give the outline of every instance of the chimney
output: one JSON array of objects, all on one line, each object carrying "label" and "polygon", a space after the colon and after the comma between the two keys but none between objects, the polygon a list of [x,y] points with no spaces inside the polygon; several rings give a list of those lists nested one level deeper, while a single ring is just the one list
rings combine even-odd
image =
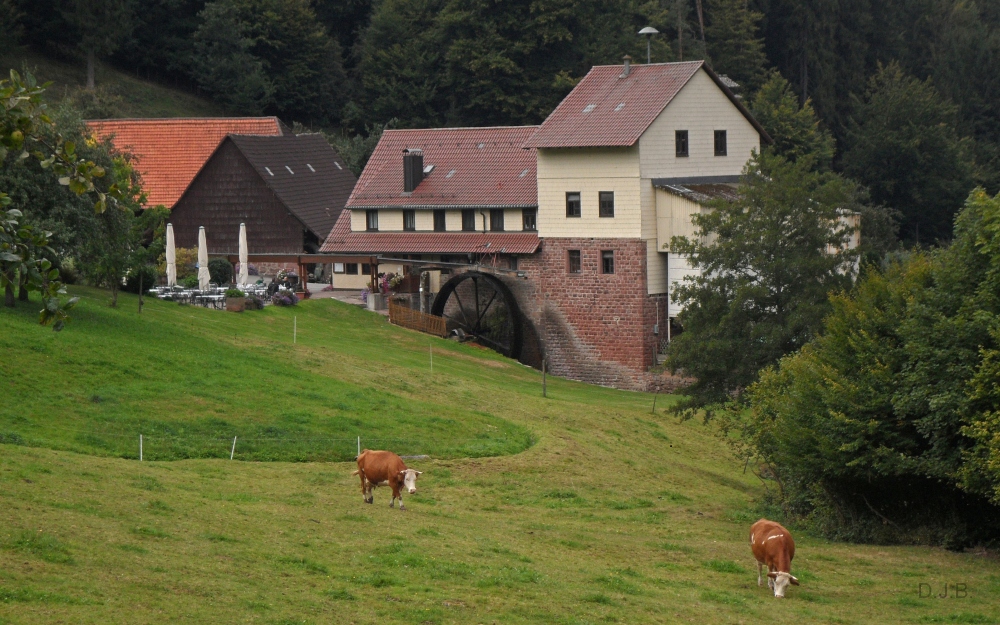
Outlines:
[{"label": "chimney", "polygon": [[413,192],[423,179],[423,154],[421,149],[404,149],[403,153],[404,181],[404,192],[408,193]]},{"label": "chimney", "polygon": [[630,66],[632,59],[632,57],[626,54],[623,59],[624,61],[624,67],[623,72],[620,78],[626,77],[630,75],[631,68]]}]

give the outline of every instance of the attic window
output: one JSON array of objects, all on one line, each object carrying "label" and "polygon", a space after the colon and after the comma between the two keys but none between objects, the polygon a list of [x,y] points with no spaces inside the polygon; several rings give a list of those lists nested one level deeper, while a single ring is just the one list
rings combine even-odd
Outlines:
[{"label": "attic window", "polygon": [[596,107],[596,104],[588,104],[583,110],[584,114],[592,112]]},{"label": "attic window", "polygon": [[621,110],[625,107],[625,103],[623,102],[621,103],[619,103],[614,110],[616,112],[620,111]]},{"label": "attic window", "polygon": [[312,165],[307,163],[307,166],[311,172],[315,173],[315,170]]},{"label": "attic window", "polygon": [[446,176],[446,178],[451,178],[456,172],[456,170],[454,169],[450,171],[449,172]]},{"label": "attic window", "polygon": [[424,176],[426,176],[433,172],[434,168],[435,170],[435,165],[428,165],[423,168],[423,172]]},{"label": "attic window", "polygon": [[524,178],[530,169],[526,168],[519,174],[519,178]]},{"label": "attic window", "polygon": [[285,169],[289,171],[290,174],[294,175],[294,171],[288,166],[286,164]]},{"label": "attic window", "polygon": [[340,163],[335,161],[335,164],[338,169],[338,170],[342,170],[344,168],[339,164]]},{"label": "attic window", "polygon": [[273,172],[267,167],[265,167],[265,169],[269,175],[274,176]]}]

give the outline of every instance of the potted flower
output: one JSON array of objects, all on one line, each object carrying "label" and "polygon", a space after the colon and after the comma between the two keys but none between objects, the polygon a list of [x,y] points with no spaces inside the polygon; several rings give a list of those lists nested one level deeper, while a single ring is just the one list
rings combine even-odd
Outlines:
[{"label": "potted flower", "polygon": [[246,302],[246,297],[243,291],[235,288],[230,288],[225,291],[226,309],[227,311],[236,312],[242,312],[245,310]]}]

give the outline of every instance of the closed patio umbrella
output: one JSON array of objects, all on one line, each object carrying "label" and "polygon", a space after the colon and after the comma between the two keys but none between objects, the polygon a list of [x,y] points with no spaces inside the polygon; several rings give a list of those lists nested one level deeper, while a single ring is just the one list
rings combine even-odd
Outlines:
[{"label": "closed patio umbrella", "polygon": [[167,285],[171,287],[176,286],[176,256],[174,234],[172,224],[168,223],[166,227],[166,269]]},{"label": "closed patio umbrella", "polygon": [[245,223],[241,223],[239,234],[239,262],[240,266],[238,278],[238,284],[241,286],[246,286],[248,279],[248,248]]},{"label": "closed patio umbrella", "polygon": [[206,235],[204,227],[200,227],[199,231],[198,248],[198,277],[200,290],[208,290],[210,281],[210,275],[208,267],[208,253]]}]

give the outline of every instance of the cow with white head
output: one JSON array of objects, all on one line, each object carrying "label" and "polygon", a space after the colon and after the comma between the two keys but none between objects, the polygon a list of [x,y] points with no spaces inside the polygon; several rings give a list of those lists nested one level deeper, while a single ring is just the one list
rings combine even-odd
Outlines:
[{"label": "cow with white head", "polygon": [[373,503],[373,489],[381,485],[389,485],[392,490],[392,497],[389,507],[393,507],[396,499],[400,501],[400,510],[405,510],[403,503],[402,493],[404,489],[411,495],[416,494],[416,480],[423,472],[408,468],[400,457],[391,451],[366,450],[360,453],[357,458],[358,470],[352,474],[359,475],[364,501],[369,504]]},{"label": "cow with white head", "polygon": [[789,585],[799,585],[799,580],[790,574],[790,567],[795,551],[795,545],[791,533],[781,525],[775,522],[760,518],[750,529],[750,546],[758,565],[758,586],[762,585],[762,569],[766,566],[768,570],[767,576],[769,588],[773,590],[775,598],[783,598]]}]

